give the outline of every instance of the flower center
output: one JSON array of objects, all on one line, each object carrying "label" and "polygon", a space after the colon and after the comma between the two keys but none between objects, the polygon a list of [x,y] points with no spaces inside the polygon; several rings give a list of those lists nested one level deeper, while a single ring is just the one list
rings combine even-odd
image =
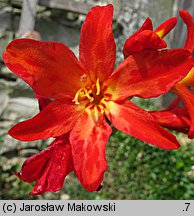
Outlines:
[{"label": "flower center", "polygon": [[103,94],[101,90],[101,85],[100,87],[99,79],[97,79],[96,83],[91,86],[85,86],[79,89],[75,95],[74,99],[72,101],[76,103],[74,104],[80,104],[80,102],[84,101],[89,100],[89,102],[94,104],[97,105],[99,104],[101,99],[103,98]]}]

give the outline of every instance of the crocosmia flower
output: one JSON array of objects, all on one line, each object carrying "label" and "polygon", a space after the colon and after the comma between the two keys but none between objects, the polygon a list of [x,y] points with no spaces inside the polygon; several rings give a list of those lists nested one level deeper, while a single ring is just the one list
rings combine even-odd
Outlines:
[{"label": "crocosmia flower", "polygon": [[154,30],[153,31],[153,26],[152,22],[150,18],[147,18],[140,29],[127,39],[124,45],[123,49],[123,53],[125,58],[134,53],[135,52],[139,52],[146,49],[150,49],[154,50],[166,48],[167,46],[166,42],[162,39],[164,37],[173,29],[177,22],[177,19],[178,18],[174,17],[167,20],[160,25]]},{"label": "crocosmia flower", "polygon": [[[178,99],[175,99],[175,101],[181,101],[183,102],[185,106],[183,108],[179,103],[173,102],[171,106],[170,104],[170,110],[168,107],[166,110],[156,111],[151,112],[152,114],[160,124],[161,125],[170,129],[172,129],[186,133],[187,133],[189,138],[194,138],[194,94],[193,90],[188,88],[189,87],[190,87],[194,88],[194,66],[189,72],[187,76],[173,87],[172,91],[178,95]],[[189,51],[191,55],[193,55],[194,49],[194,21],[192,17],[188,12],[184,10],[180,10],[180,15],[187,27],[187,39],[184,48],[188,50]],[[176,104],[175,106],[173,105]]]},{"label": "crocosmia flower", "polygon": [[[46,191],[55,191],[60,189],[65,177],[70,171],[74,171],[83,186],[89,191],[94,191],[100,187],[107,164],[105,152],[106,144],[112,131],[106,118],[118,129],[143,141],[164,149],[177,149],[180,145],[174,135],[162,128],[148,112],[140,108],[128,99],[133,96],[137,96],[145,98],[156,97],[168,91],[178,82],[184,78],[192,66],[192,59],[189,52],[183,49],[159,51],[155,50],[142,52],[131,55],[114,70],[116,50],[112,28],[113,6],[109,5],[103,7],[97,6],[90,10],[82,27],[79,50],[79,61],[67,46],[57,42],[43,42],[27,39],[17,39],[10,43],[2,56],[7,67],[30,85],[36,94],[49,100],[39,105],[45,107],[35,117],[17,124],[8,133],[13,137],[22,141],[29,141],[56,137],[55,141],[45,150],[27,160],[18,175],[24,181],[37,181],[32,194],[40,194]],[[37,163],[37,169],[34,168]]]}]

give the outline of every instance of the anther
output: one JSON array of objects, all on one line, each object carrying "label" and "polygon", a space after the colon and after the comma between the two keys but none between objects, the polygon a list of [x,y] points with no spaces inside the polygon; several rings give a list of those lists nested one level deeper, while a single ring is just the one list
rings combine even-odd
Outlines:
[{"label": "anther", "polygon": [[77,92],[73,100],[71,101],[74,102],[75,102],[75,104],[78,104],[76,105],[80,104],[78,100],[80,94],[82,90],[82,88],[80,88]]},{"label": "anther", "polygon": [[99,95],[100,93],[100,88],[99,77],[96,82],[96,88],[97,90],[96,95]]},{"label": "anther", "polygon": [[84,91],[86,96],[89,100],[91,103],[94,99],[94,98],[90,96],[91,92],[86,90]]}]

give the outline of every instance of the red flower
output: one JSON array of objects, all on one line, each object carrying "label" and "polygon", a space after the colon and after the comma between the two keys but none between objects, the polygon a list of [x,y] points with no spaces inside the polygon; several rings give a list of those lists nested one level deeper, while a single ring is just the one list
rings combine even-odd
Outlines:
[{"label": "red flower", "polygon": [[135,52],[139,52],[146,49],[151,49],[155,50],[164,48],[168,47],[166,43],[162,38],[167,35],[172,28],[176,25],[177,19],[178,18],[174,17],[167,20],[163,23],[155,30],[153,32],[153,27],[152,22],[150,18],[147,18],[140,29],[127,39],[124,45],[123,50],[124,57],[127,58],[127,57]]},{"label": "red flower", "polygon": [[[145,51],[130,56],[114,71],[116,49],[112,29],[112,23],[113,9],[112,4],[104,7],[93,7],[87,16],[82,28],[81,33],[79,52],[79,61],[68,47],[60,43],[54,42],[43,42],[27,39],[19,39],[10,43],[3,55],[4,62],[11,70],[29,84],[38,95],[51,99],[51,102],[32,119],[19,123],[9,131],[10,136],[23,141],[29,141],[54,137],[59,137],[69,133],[69,139],[57,138],[51,146],[37,155],[27,160],[19,174],[20,178],[26,181],[37,181],[33,194],[38,194],[48,191],[54,191],[60,188],[65,177],[73,168],[82,185],[89,191],[97,190],[101,183],[107,164],[105,153],[106,144],[112,131],[104,117],[108,118],[117,129],[133,136],[143,141],[165,149],[177,149],[180,145],[174,135],[163,129],[148,112],[138,107],[127,99],[134,96],[146,98],[155,97],[166,92],[187,75],[188,71],[191,69],[192,59],[189,52],[184,49],[159,51]],[[56,185],[52,186],[55,175],[61,174]],[[41,164],[36,173],[34,169],[36,164]]]},{"label": "red flower", "polygon": [[[171,90],[179,96],[184,103],[186,107],[182,108],[177,103],[177,107],[169,106],[174,108],[173,109],[169,108],[159,111],[149,112],[153,115],[160,125],[164,126],[164,127],[178,131],[187,132],[189,138],[193,138],[194,136],[194,93],[185,86],[190,86],[194,88],[194,68],[191,68],[187,76],[174,86]],[[140,29],[126,41],[124,47],[123,52],[125,57],[127,57],[132,53],[150,49],[156,49],[154,50],[165,48],[165,42],[161,39],[176,25],[176,18],[171,18],[162,24],[154,31],[152,29],[152,24],[150,19],[148,18]],[[183,20],[187,26],[188,33],[186,42],[184,48],[189,51],[191,56],[194,49],[194,21],[190,14],[186,11],[180,9],[180,14]],[[134,44],[138,44],[139,50],[133,48]],[[185,116],[188,119],[185,123]]]},{"label": "red flower", "polygon": [[[190,118],[190,127],[188,133],[188,137],[192,139],[193,137],[194,139],[194,92],[190,89],[188,88],[189,86],[193,88],[194,88],[194,67],[189,71],[188,75],[179,83],[174,86],[173,91],[174,92],[180,97],[184,104],[186,108]],[[180,15],[187,27],[187,38],[185,43],[184,48],[190,51],[191,55],[193,55],[194,53],[194,20],[192,16],[186,11],[184,10],[180,10]]]},{"label": "red flower", "polygon": [[[194,139],[194,93],[190,88],[189,90],[188,86],[194,88],[194,66],[189,72],[187,76],[177,84],[176,84],[172,90],[178,95],[183,102],[189,116],[190,123],[188,133],[188,137],[192,139],[193,137]],[[194,52],[194,20],[190,14],[186,11],[184,10],[180,10],[180,15],[187,26],[187,39],[184,48],[188,50],[192,55]],[[177,117],[178,118],[184,118],[184,114],[180,113]],[[184,122],[181,126],[183,128],[184,126]],[[186,131],[188,127],[189,126],[185,126]],[[163,121],[165,121],[165,117],[164,115]],[[167,128],[169,128],[169,125],[166,125]],[[181,128],[177,128],[178,131]]]}]

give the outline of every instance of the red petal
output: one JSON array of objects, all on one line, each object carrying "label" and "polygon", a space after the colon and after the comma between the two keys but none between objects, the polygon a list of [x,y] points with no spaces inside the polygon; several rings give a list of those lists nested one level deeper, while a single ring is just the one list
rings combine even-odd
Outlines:
[{"label": "red petal", "polygon": [[32,156],[26,160],[25,161],[20,171],[15,173],[20,179],[26,182],[32,182],[38,179],[43,175],[45,168],[47,165],[49,161],[51,156],[52,156],[52,152],[53,148],[51,147],[49,147],[37,154]]},{"label": "red petal", "polygon": [[181,98],[185,105],[189,114],[191,122],[190,127],[189,134],[188,132],[188,137],[192,139],[193,137],[194,139],[194,93],[186,87],[185,86],[181,84],[177,84],[173,89],[174,92],[179,95],[180,99]]},{"label": "red petal", "polygon": [[112,28],[113,6],[111,5],[102,7],[98,6],[92,8],[88,14],[84,23],[81,31],[80,46],[79,53],[81,62],[84,66],[90,73],[91,78],[94,82],[99,78],[101,82],[108,77],[112,73],[114,69],[116,54],[116,47],[113,34]]},{"label": "red petal", "polygon": [[148,30],[153,31],[153,29],[152,22],[150,18],[147,18],[140,29],[137,31],[131,36],[127,39],[124,45],[123,52],[125,58],[127,58],[131,53],[131,52],[130,48],[133,43],[134,40],[139,33],[145,30]]},{"label": "red petal", "polygon": [[160,125],[169,129],[182,132],[187,134],[189,130],[190,126],[190,120],[189,115],[186,108],[184,107],[179,107],[181,106],[171,109],[173,110],[166,109],[168,110],[151,111],[150,113]]},{"label": "red petal", "polygon": [[118,100],[126,98],[132,96],[137,96],[145,98],[156,97],[168,91],[178,82],[186,76],[189,71],[192,67],[194,62],[193,59],[188,51],[183,49],[173,49],[175,50],[153,51],[143,51],[139,53],[130,56],[122,62],[116,70],[104,84],[110,88],[106,92],[113,95],[111,100]]},{"label": "red petal", "polygon": [[44,108],[41,112],[31,119],[19,123],[10,129],[9,134],[10,135],[15,138],[22,141],[31,141],[41,139],[47,139],[47,138],[60,136],[65,133],[66,133],[71,130],[77,121],[77,120],[80,116],[82,112],[77,110],[77,106],[75,105],[66,104],[55,102],[51,102],[48,106]]},{"label": "red petal", "polygon": [[148,30],[153,31],[153,27],[151,19],[148,17],[140,28],[131,36],[128,38],[132,38],[131,39],[137,35],[141,32],[145,30]]},{"label": "red petal", "polygon": [[194,66],[189,72],[186,77],[182,80],[181,81],[180,83],[186,85],[186,86],[190,86],[194,88]]},{"label": "red petal", "polygon": [[75,126],[71,132],[70,136],[70,140],[72,151],[73,161],[76,174],[80,181],[83,186],[89,191],[94,191],[98,189],[103,179],[104,172],[105,172],[107,167],[107,163],[105,153],[106,144],[112,131],[109,125],[105,121],[102,116],[95,120],[92,116],[87,113],[85,113],[78,121]]},{"label": "red petal", "polygon": [[153,27],[151,19],[148,17],[144,22],[140,29],[135,32],[132,36],[134,36],[142,31],[146,30],[150,30],[153,31]]},{"label": "red petal", "polygon": [[178,19],[174,17],[167,20],[163,23],[153,32],[152,23],[150,19],[148,18],[141,28],[139,30],[126,40],[123,51],[125,59],[126,58],[135,52],[139,52],[145,49],[156,49],[154,50],[165,48],[167,45],[164,40],[160,39],[163,37],[176,25],[177,20]]},{"label": "red petal", "polygon": [[183,20],[187,26],[187,39],[184,47],[190,51],[191,52],[193,52],[194,50],[194,20],[192,16],[186,11],[182,9],[181,11],[180,9],[180,15]]},{"label": "red petal", "polygon": [[49,160],[49,161],[44,168],[44,171],[40,178],[37,181],[30,195],[39,195],[44,193],[48,191],[52,192],[56,192],[62,188],[65,177],[73,170],[72,159],[71,153],[71,149],[69,144],[64,144],[62,140],[61,143],[59,143],[52,148],[52,154]]},{"label": "red petal", "polygon": [[149,30],[153,31],[153,27],[151,19],[148,17],[145,21],[142,26],[136,33],[138,33],[144,30]]},{"label": "red petal", "polygon": [[18,39],[11,42],[8,46],[6,50],[3,55],[3,59],[8,68],[19,76],[32,87],[37,94],[47,97],[54,98],[64,98],[65,96],[69,96],[73,97],[81,85],[80,78],[83,74],[86,74],[85,70],[83,70],[75,56],[69,48],[62,44],[57,42],[42,42],[30,39]]},{"label": "red petal", "polygon": [[176,24],[178,20],[176,17],[172,17],[174,18],[171,18],[167,20],[157,27],[157,28],[154,32],[161,38],[165,37],[174,27]]},{"label": "red petal", "polygon": [[[54,170],[54,173],[51,169],[50,171],[50,175],[55,175],[56,184],[60,181],[62,184],[63,182],[62,176],[66,175],[66,173],[68,174],[72,169],[72,162],[70,150],[70,145],[65,143],[67,142],[66,141],[61,139],[57,139],[53,141],[49,147],[37,154],[33,156],[32,156],[25,161],[20,171],[15,173],[20,179],[26,182],[32,182],[36,180],[40,179],[45,175],[45,171],[49,165],[53,162],[58,163],[58,164],[52,164],[59,167]],[[61,150],[66,157],[64,159],[59,151],[61,151]],[[63,171],[58,169],[61,168],[65,169]],[[47,182],[48,179],[45,179],[45,182]],[[58,161],[56,161],[56,158],[58,158]],[[60,167],[59,164],[63,165]],[[54,162],[53,158],[55,158]]]},{"label": "red petal", "polygon": [[124,54],[125,58],[134,53],[139,52],[146,49],[155,49],[153,50],[161,49],[167,47],[167,45],[164,40],[163,40],[154,32],[149,30],[146,30],[142,31],[134,37],[130,38],[130,41],[129,38],[125,44],[124,49]]},{"label": "red petal", "polygon": [[179,143],[176,139],[176,137],[161,127],[159,125],[150,114],[146,111],[138,107],[130,101],[126,101],[122,103],[119,104],[111,101],[112,102],[108,102],[109,104],[110,113],[106,115],[112,123],[117,129],[145,142],[149,143],[155,146],[168,150],[175,149],[179,148],[180,144]]}]

